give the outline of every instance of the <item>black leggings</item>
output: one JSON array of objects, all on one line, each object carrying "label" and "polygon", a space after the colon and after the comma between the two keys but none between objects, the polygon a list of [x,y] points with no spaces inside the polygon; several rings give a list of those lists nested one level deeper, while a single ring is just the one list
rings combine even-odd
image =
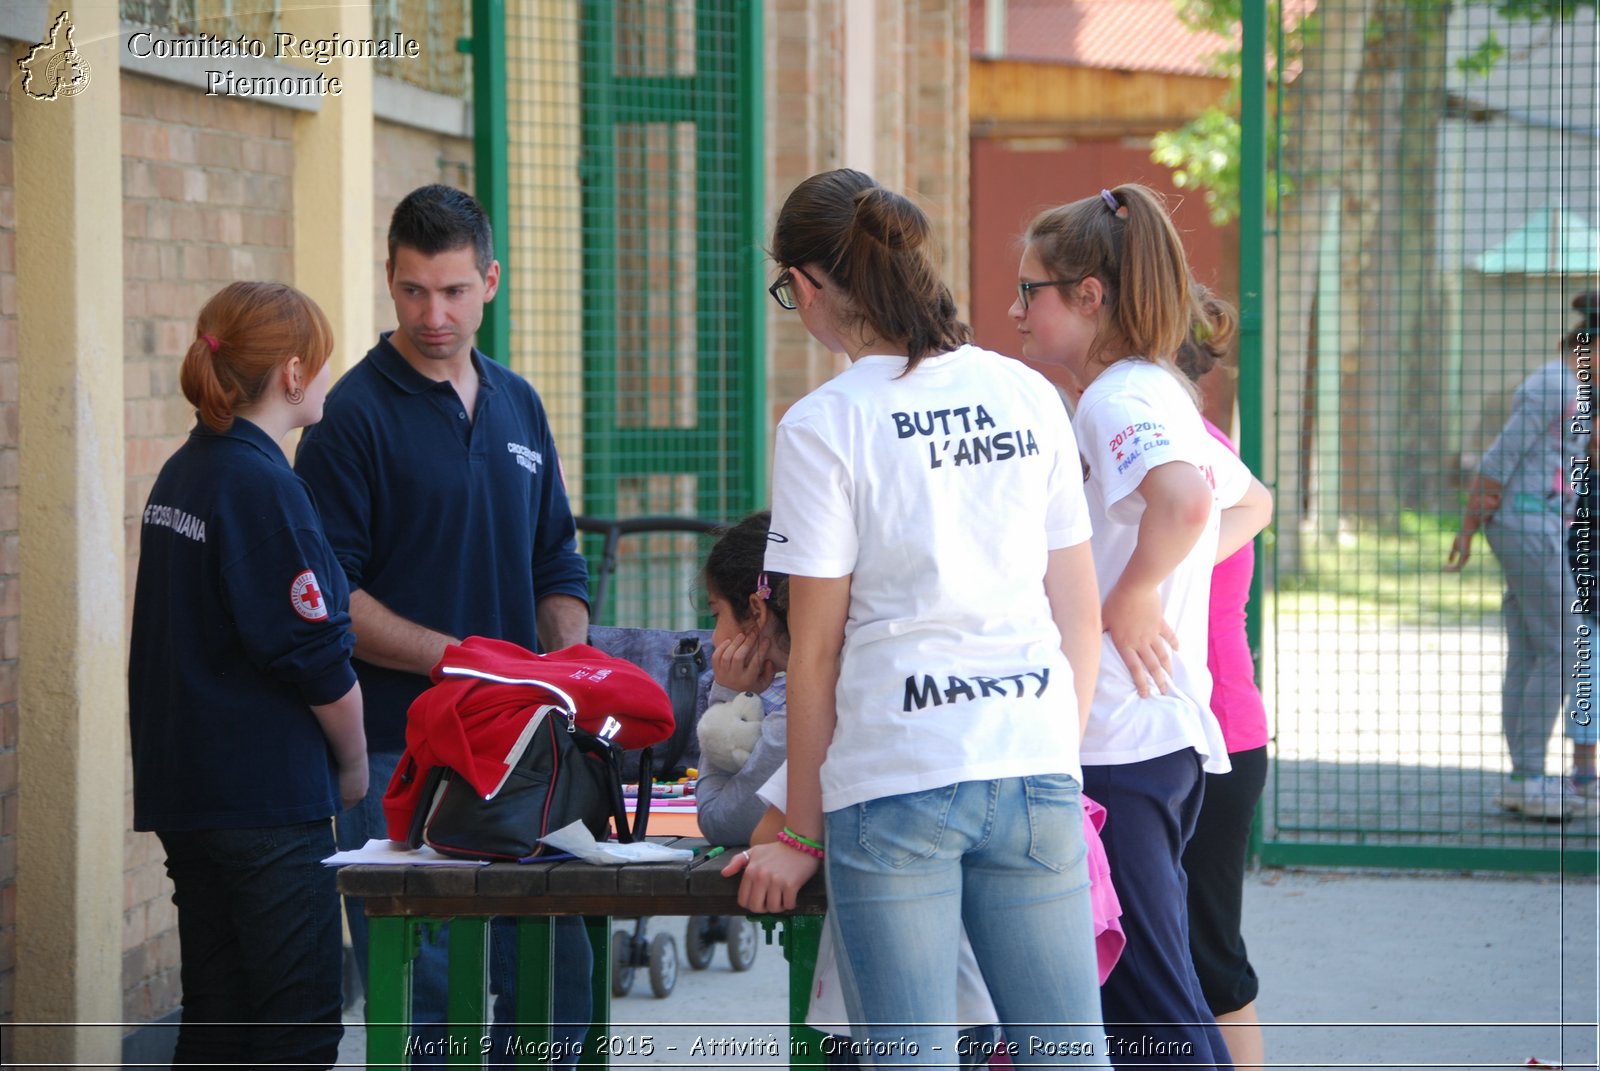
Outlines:
[{"label": "black leggings", "polygon": [[1188,881],[1189,932],[1191,953],[1206,1004],[1215,1016],[1239,1010],[1255,1000],[1259,989],[1258,977],[1250,963],[1241,931],[1242,892],[1249,837],[1255,808],[1263,792],[1268,766],[1266,746],[1229,755],[1233,769],[1227,774],[1205,774],[1205,793],[1196,828],[1182,858]]}]

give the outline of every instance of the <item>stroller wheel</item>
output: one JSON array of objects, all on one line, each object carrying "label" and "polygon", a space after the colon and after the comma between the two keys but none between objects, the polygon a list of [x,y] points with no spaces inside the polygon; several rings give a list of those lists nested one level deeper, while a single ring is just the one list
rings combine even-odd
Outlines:
[{"label": "stroller wheel", "polygon": [[627,996],[633,987],[635,969],[632,962],[632,936],[627,930],[617,929],[612,936],[611,963],[612,968],[611,991],[613,996],[620,997]]},{"label": "stroller wheel", "polygon": [[659,933],[650,941],[649,956],[649,973],[652,991],[657,998],[664,998],[670,995],[676,983],[678,971],[678,959],[676,943],[671,934]]},{"label": "stroller wheel", "polygon": [[690,967],[695,970],[703,970],[711,964],[715,949],[715,936],[710,932],[713,928],[711,916],[694,916],[689,919],[686,926],[685,941],[685,956]]},{"label": "stroller wheel", "polygon": [[735,972],[747,971],[752,965],[756,956],[758,945],[757,927],[754,920],[746,917],[728,918],[727,948],[730,965]]}]

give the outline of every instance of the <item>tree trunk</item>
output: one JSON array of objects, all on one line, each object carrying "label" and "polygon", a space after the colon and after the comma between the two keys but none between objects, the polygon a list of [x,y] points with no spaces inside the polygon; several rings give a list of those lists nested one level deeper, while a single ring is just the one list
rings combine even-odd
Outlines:
[{"label": "tree trunk", "polygon": [[1300,74],[1285,89],[1285,110],[1290,118],[1279,169],[1295,186],[1294,194],[1280,203],[1277,236],[1268,246],[1267,308],[1271,310],[1264,388],[1271,427],[1266,431],[1264,467],[1276,490],[1277,569],[1291,573],[1298,570],[1301,527],[1309,516],[1310,455],[1305,433],[1316,401],[1307,381],[1321,241],[1330,199],[1337,195],[1343,166],[1342,135],[1362,57],[1362,44],[1375,0],[1346,0],[1322,5],[1305,27]]},{"label": "tree trunk", "polygon": [[1392,327],[1385,323],[1387,297],[1386,272],[1395,235],[1381,225],[1385,194],[1394,194],[1395,186],[1385,172],[1386,99],[1400,54],[1395,37],[1403,25],[1402,0],[1377,0],[1374,29],[1364,40],[1361,65],[1345,130],[1339,225],[1340,242],[1339,331],[1338,367],[1340,387],[1339,508],[1341,516],[1365,519],[1378,516],[1392,499],[1393,443],[1382,434],[1398,385],[1386,376],[1395,358]]},{"label": "tree trunk", "polygon": [[1446,345],[1443,291],[1439,267],[1438,214],[1440,127],[1446,107],[1446,31],[1451,9],[1450,3],[1422,6],[1412,5],[1405,42],[1400,100],[1399,191],[1400,245],[1394,289],[1402,296],[1401,396],[1404,416],[1397,430],[1401,454],[1400,506],[1428,510],[1443,509],[1455,461],[1447,450],[1448,402],[1445,378]]},{"label": "tree trunk", "polygon": [[1417,5],[1411,0],[1379,0],[1375,16],[1376,31],[1367,38],[1348,126],[1341,209],[1341,295],[1356,297],[1344,311],[1340,343],[1341,403],[1341,512],[1361,521],[1392,525],[1402,507],[1417,505],[1425,488],[1441,486],[1443,458],[1438,448],[1444,429],[1440,324],[1436,260],[1437,139],[1444,104],[1445,26],[1450,4]]}]

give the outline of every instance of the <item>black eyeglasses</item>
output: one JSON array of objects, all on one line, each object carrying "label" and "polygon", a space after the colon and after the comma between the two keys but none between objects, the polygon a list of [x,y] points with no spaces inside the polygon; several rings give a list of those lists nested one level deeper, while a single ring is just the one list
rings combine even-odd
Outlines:
[{"label": "black eyeglasses", "polygon": [[1019,283],[1017,288],[1020,302],[1024,313],[1028,312],[1030,301],[1030,291],[1042,287],[1075,285],[1076,283],[1081,282],[1083,277],[1076,279],[1050,280],[1031,282]]},{"label": "black eyeglasses", "polygon": [[768,288],[768,292],[781,307],[787,310],[795,310],[798,306],[793,290],[793,279],[792,272],[797,272],[813,286],[820,290],[822,285],[799,266],[794,266],[783,271],[772,285]]}]

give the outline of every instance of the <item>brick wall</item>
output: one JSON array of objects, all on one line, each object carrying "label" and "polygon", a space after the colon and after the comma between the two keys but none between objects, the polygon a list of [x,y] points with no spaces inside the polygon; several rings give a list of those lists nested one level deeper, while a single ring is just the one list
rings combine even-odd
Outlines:
[{"label": "brick wall", "polygon": [[[126,475],[125,522],[129,608],[137,569],[139,516],[160,467],[184,439],[194,417],[178,386],[178,372],[201,306],[218,288],[239,279],[293,280],[292,112],[236,99],[209,98],[192,89],[125,73],[122,78],[123,140]],[[124,1019],[131,1023],[150,1021],[176,1008],[180,1000],[176,916],[157,838],[130,830],[126,835],[123,946]],[[127,814],[132,815],[131,778]]]},{"label": "brick wall", "polygon": [[[800,181],[817,172],[842,165],[844,141],[843,88],[843,0],[772,0],[766,12],[766,68],[768,72],[767,143],[768,149],[766,210],[762,241],[769,241],[772,225],[785,198]],[[840,370],[835,357],[813,341],[795,313],[786,311],[767,300],[768,330],[770,419],[768,434],[791,404]]]},{"label": "brick wall", "polygon": [[[880,4],[875,29],[874,101],[876,129],[874,177],[887,186],[909,195],[929,214],[941,246],[943,272],[965,317],[968,297],[967,7],[955,0],[918,0],[910,4]],[[844,164],[844,0],[772,0],[767,10],[766,57],[768,106],[767,235],[785,197],[804,177]],[[840,370],[840,360],[812,341],[796,315],[767,304],[770,365],[769,396],[773,426],[792,403]]]},{"label": "brick wall", "polygon": [[[16,306],[14,184],[10,95],[0,89],[0,1022],[13,1022],[15,1009],[18,775],[18,653],[19,633],[18,488],[19,484],[17,327]],[[0,1030],[0,1065],[12,1066],[13,1030]]]},{"label": "brick wall", "polygon": [[970,322],[969,239],[970,234],[967,5],[946,0],[917,0],[906,8],[905,88],[898,120],[905,150],[904,183],[930,215],[940,242],[944,278],[951,288],[963,319]]},{"label": "brick wall", "polygon": [[[442,183],[473,192],[473,146],[470,139],[456,138],[380,121],[375,124],[374,163],[374,323],[377,330],[388,331],[396,326],[393,303],[387,291],[384,266],[387,255],[387,234],[392,210],[405,195],[424,184]],[[354,352],[364,353],[374,340],[365,340]]]}]

